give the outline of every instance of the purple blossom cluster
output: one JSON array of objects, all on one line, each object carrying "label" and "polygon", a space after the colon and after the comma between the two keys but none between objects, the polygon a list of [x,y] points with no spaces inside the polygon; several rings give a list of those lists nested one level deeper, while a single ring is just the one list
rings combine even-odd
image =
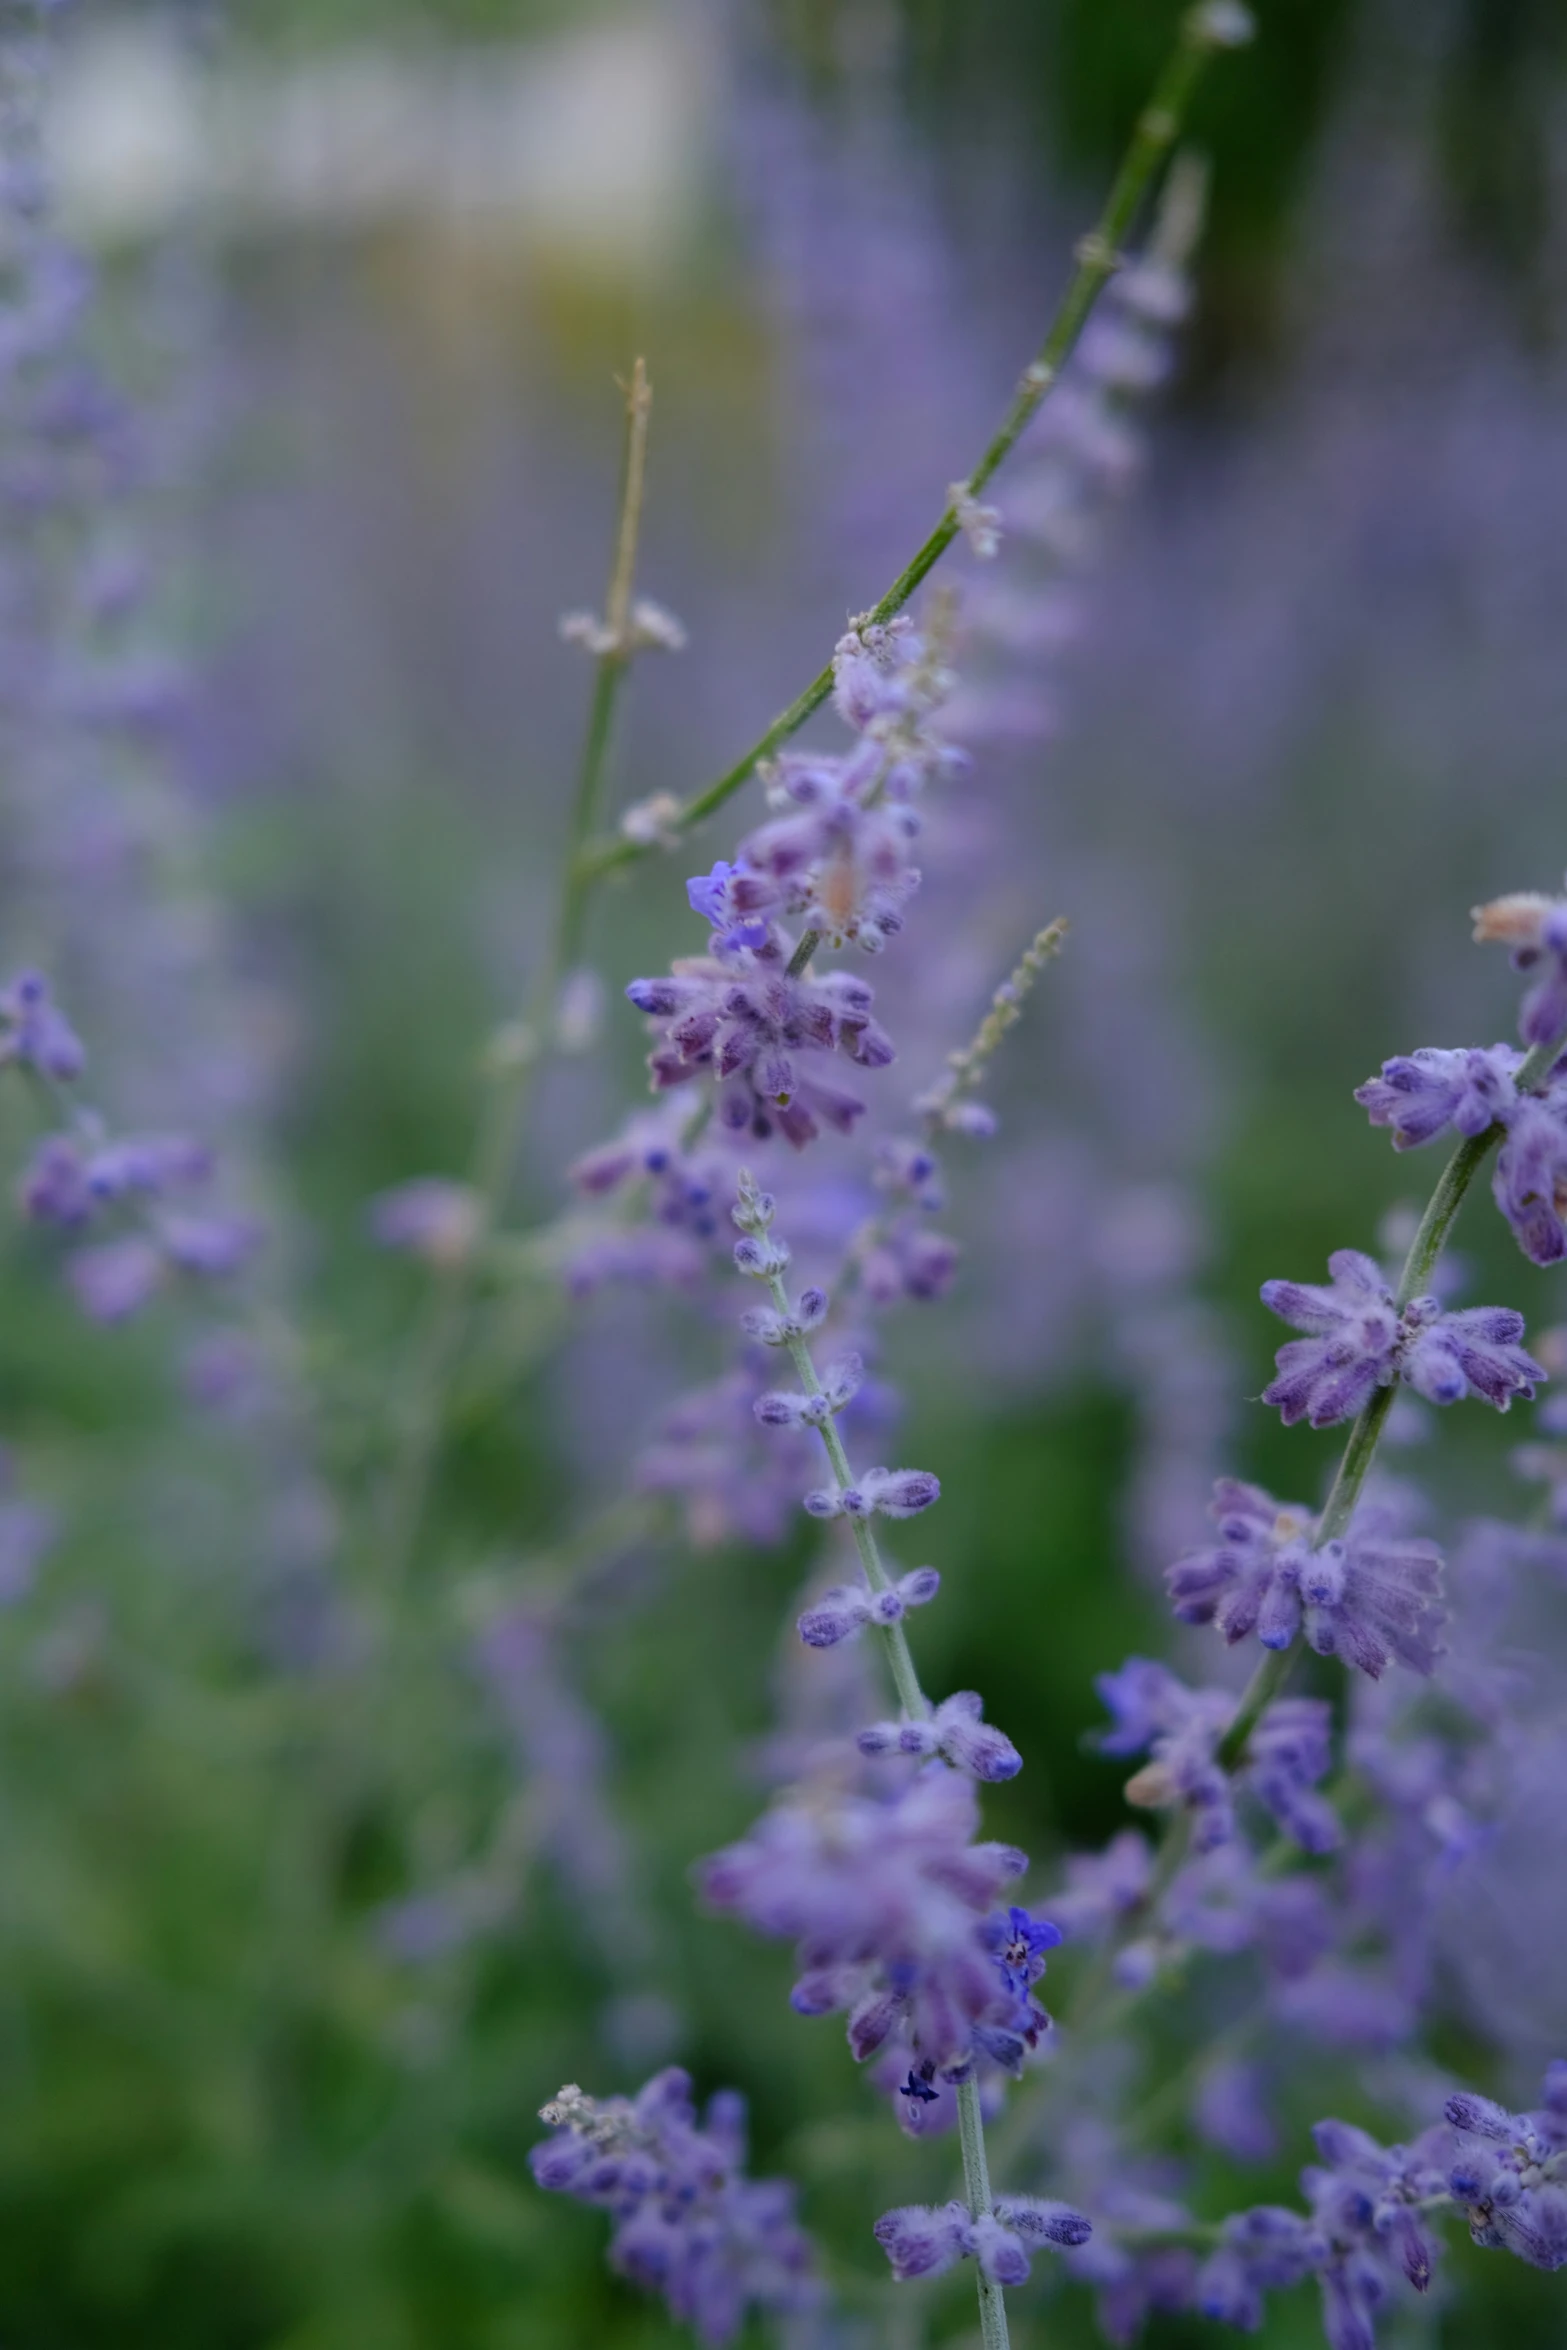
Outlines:
[{"label": "purple blossom cluster", "polygon": [[1530,1060],[1508,1045],[1452,1050],[1427,1047],[1389,1061],[1355,1093],[1375,1125],[1389,1127],[1398,1150],[1424,1145],[1450,1131],[1476,1142],[1490,1134],[1501,1137],[1493,1179],[1494,1198],[1527,1258],[1544,1267],[1567,1256],[1567,1064],[1559,1050],[1567,1024],[1567,899],[1515,892],[1474,909],[1476,941],[1507,945],[1514,965],[1532,979],[1521,1004],[1519,1026]]},{"label": "purple blossom cluster", "polygon": [[1344,1248],[1330,1258],[1331,1285],[1317,1286],[1274,1280],[1263,1285],[1262,1299],[1281,1319],[1310,1334],[1278,1350],[1278,1376],[1263,1393],[1263,1401],[1277,1406],[1287,1427],[1305,1418],[1316,1429],[1356,1416],[1378,1389],[1402,1381],[1429,1402],[1446,1406],[1471,1394],[1505,1412],[1516,1396],[1531,1401],[1546,1372],[1521,1346],[1524,1318],[1510,1309],[1484,1308],[1444,1311],[1436,1297],[1418,1297],[1401,1309],[1379,1267],[1361,1252]]},{"label": "purple blossom cluster", "polygon": [[1265,1649],[1286,1652],[1301,1632],[1320,1656],[1336,1655],[1376,1679],[1393,1659],[1422,1674],[1430,1674],[1441,1651],[1441,1556],[1432,1543],[1405,1536],[1394,1511],[1362,1504],[1344,1538],[1320,1541],[1320,1520],[1297,1505],[1280,1505],[1262,1489],[1226,1479],[1216,1487],[1213,1509],[1219,1540],[1175,1562],[1166,1579],[1175,1614],[1186,1623],[1213,1623],[1231,1646],[1254,1632]]},{"label": "purple blossom cluster", "polygon": [[812,2246],[794,2218],[792,2188],[782,2181],[746,2178],[745,2103],[733,2090],[714,2094],[699,2120],[688,2074],[673,2066],[651,2078],[634,2098],[597,2101],[568,2085],[542,2111],[554,2134],[532,2149],[531,2168],[538,2185],[603,2209],[613,2217],[610,2263],[629,2280],[664,2299],[672,2316],[714,2349],[736,2339],[752,2310],[778,2317],[810,2312],[824,2297]]},{"label": "purple blossom cluster", "polygon": [[[920,828],[916,800],[929,779],[958,771],[962,761],[930,728],[950,684],[940,643],[903,618],[856,627],[839,640],[833,661],[835,707],[859,740],[846,756],[784,753],[770,774],[769,797],[785,813],[745,838],[733,864],[722,861],[687,885],[692,909],[711,926],[709,952],[678,959],[667,977],[633,980],[626,993],[657,1026],[660,1040],[649,1062],[655,1092],[712,1078],[719,1129],[760,1143],[776,1132],[800,1149],[826,1128],[846,1133],[864,1112],[864,1100],[828,1075],[834,1055],[865,1071],[884,1067],[895,1057],[892,1041],[873,1015],[873,991],[850,972],[813,973],[810,960],[822,946],[878,951],[902,928],[902,908],[919,881],[909,853]],[[589,1179],[613,1163],[613,1154],[590,1161]]]},{"label": "purple blossom cluster", "polygon": [[921,2127],[920,2106],[971,2076],[981,2062],[1015,2074],[1049,2023],[1032,1990],[1044,1968],[1044,1951],[1060,1939],[1053,1927],[997,1902],[1028,1864],[1013,1846],[974,1841],[978,1808],[973,1781],[963,1770],[932,1759],[889,1795],[846,1793],[833,1800],[807,1791],[781,1799],[744,1840],[704,1863],[701,1888],[712,1908],[742,1917],[758,1931],[796,1944],[801,1968],[790,2001],[805,2016],[846,2011],[849,2046],[857,2062],[894,2053],[907,2127]]},{"label": "purple blossom cluster", "polygon": [[71,1125],[40,1140],[19,1186],[19,1202],[30,1220],[75,1236],[114,1220],[131,1227],[71,1251],[65,1263],[69,1284],[80,1307],[94,1321],[113,1324],[135,1314],[174,1275],[217,1280],[240,1270],[261,1238],[254,1220],[211,1207],[203,1196],[213,1173],[213,1154],[192,1138],[178,1134],[112,1135],[96,1112],[75,1105],[66,1090],[85,1070],[86,1053],[41,976],[28,971],[0,992],[0,1018],[7,1026],[0,1052],[17,1066],[44,1076],[71,1116]]}]

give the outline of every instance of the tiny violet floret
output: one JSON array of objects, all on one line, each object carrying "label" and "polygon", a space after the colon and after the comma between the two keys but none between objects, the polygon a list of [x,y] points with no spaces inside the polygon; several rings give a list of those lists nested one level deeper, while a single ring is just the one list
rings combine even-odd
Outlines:
[{"label": "tiny violet floret", "polygon": [[68,1083],[80,1076],[86,1064],[85,1051],[74,1029],[54,1000],[46,977],[31,970],[22,972],[0,992],[0,1063],[13,1060],[57,1081]]},{"label": "tiny violet floret", "polygon": [[901,1620],[909,1607],[924,1605],[936,1596],[941,1577],[934,1567],[920,1567],[904,1574],[890,1589],[874,1593],[867,1585],[837,1587],[828,1591],[798,1618],[798,1629],[805,1644],[817,1648],[833,1647],[872,1624],[883,1628]]},{"label": "tiny violet floret", "polygon": [[708,920],[716,933],[715,952],[722,953],[765,947],[769,933],[764,910],[777,902],[778,893],[759,876],[751,876],[720,859],[707,875],[692,877],[687,882],[687,897],[693,911]]},{"label": "tiny violet floret", "polygon": [[898,1519],[912,1517],[933,1505],[940,1496],[940,1481],[931,1473],[919,1470],[875,1468],[862,1472],[853,1484],[838,1489],[818,1489],[804,1496],[804,1506],[811,1515],[825,1520],[844,1516],[861,1520],[879,1514]]},{"label": "tiny violet floret", "polygon": [[1007,1987],[1017,1993],[1026,1992],[1046,1972],[1045,1952],[1059,1946],[1064,1938],[1060,1929],[1049,1921],[1034,1918],[1026,1909],[1013,1904],[1004,1915],[998,1915],[987,1921],[986,1938]]},{"label": "tiny violet floret", "polygon": [[1034,2197],[999,2198],[990,2213],[976,2217],[958,2200],[942,2206],[906,2206],[887,2212],[875,2224],[874,2235],[889,2259],[896,2282],[941,2274],[963,2258],[972,2256],[991,2281],[1004,2286],[1022,2285],[1029,2277],[1031,2256],[1046,2247],[1065,2249],[1085,2244],[1092,2233],[1091,2221],[1065,2204]]},{"label": "tiny violet floret", "polygon": [[1020,1772],[1023,1761],[1015,1746],[1002,1732],[983,1722],[983,1701],[977,1692],[960,1692],[942,1702],[929,1720],[878,1723],[858,1732],[857,1743],[861,1752],[873,1756],[904,1754],[927,1759],[936,1756],[986,1782],[1001,1782]]}]

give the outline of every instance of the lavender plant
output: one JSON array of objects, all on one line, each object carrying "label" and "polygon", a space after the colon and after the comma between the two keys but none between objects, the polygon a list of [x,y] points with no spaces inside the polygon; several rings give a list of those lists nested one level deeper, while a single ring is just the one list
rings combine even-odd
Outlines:
[{"label": "lavender plant", "polygon": [[[1037,677],[1072,632],[1072,573],[1134,465],[1127,420],[1164,371],[1200,209],[1196,167],[1179,161],[1141,248],[1123,252],[1206,55],[1247,36],[1241,11],[1212,0],[1191,13],[1047,340],[998,432],[888,594],[848,625],[823,673],[708,792],[608,813],[613,728],[634,660],[683,645],[681,625],[637,589],[651,391],[640,363],[628,379],[622,496],[605,611],[562,624],[595,665],[560,902],[523,1016],[493,1038],[467,1177],[415,1176],[370,1203],[373,1239],[413,1258],[427,1286],[409,1359],[365,1382],[387,1438],[344,1443],[340,1357],[239,1306],[188,1357],[207,1425],[178,1428],[182,1468],[206,1447],[212,1416],[252,1423],[280,1345],[339,1457],[356,1592],[336,1646],[224,1667],[221,1704],[120,1640],[106,1669],[87,1636],[17,1650],[72,1738],[169,1744],[188,1811],[224,1851],[198,1898],[250,2037],[189,2064],[203,2110],[124,2241],[245,2223],[282,2270],[318,2245],[322,2344],[366,2331],[341,2274],[373,2272],[388,2211],[432,2214],[530,2258],[542,2222],[509,2181],[521,2043],[493,2020],[552,1880],[568,1922],[573,1996],[637,2092],[552,2096],[533,2179],[609,2220],[611,2267],[710,2344],[759,2322],[793,2346],[926,2338],[928,2280],[971,2281],[985,2350],[1009,2341],[1009,2294],[1086,2286],[1111,2342],[1182,2310],[1255,2331],[1273,2293],[1315,2281],[1330,2350],[1366,2350],[1406,2293],[1439,2291],[1445,2222],[1541,2271],[1567,2264],[1567,2064],[1550,2062],[1537,2105],[1515,2112],[1528,2034],[1498,2003],[1453,1912],[1487,1882],[1511,1900],[1561,1753],[1548,1697],[1522,1696],[1509,1617],[1567,1578],[1561,1409],[1547,1403],[1516,1466],[1545,1490],[1532,1524],[1471,1526],[1448,1577],[1412,1486],[1388,1474],[1380,1447],[1462,1400],[1526,1404],[1567,1351],[1507,1307],[1464,1306],[1443,1249],[1462,1200],[1493,1153],[1495,1199],[1530,1260],[1567,1254],[1567,898],[1503,897],[1476,917],[1526,975],[1521,1042],[1389,1060],[1357,1097],[1401,1152],[1452,1137],[1454,1150],[1400,1267],[1351,1247],[1262,1293],[1291,1331],[1264,1399],[1287,1426],[1349,1429],[1339,1472],[1321,1509],[1224,1477],[1208,1539],[1169,1541],[1174,1651],[1103,1673],[1103,1759],[1135,1766],[1125,1800],[1162,1833],[1124,1826],[1022,1895],[1025,1856],[980,1819],[1036,1756],[1041,1727],[940,1667],[951,1590],[990,1607],[984,1569],[911,1563],[942,1481],[894,1448],[888,1317],[948,1295],[961,1252],[943,1225],[951,1160],[998,1130],[982,1088],[1067,926],[1041,928],[930,1083],[905,1091],[899,1062],[928,1062],[932,1005],[899,978],[907,936],[935,943],[946,921],[941,863],[985,790],[957,743],[1032,736],[1049,711],[957,685],[1023,652]],[[795,1950],[792,2020],[840,2016],[898,2185],[859,2214],[896,2287],[841,2268],[804,2227],[787,2180],[749,2175],[744,2100],[664,2061],[687,2024],[598,1701],[624,1623],[660,1616],[668,1558],[734,1540],[807,1549],[790,1670],[812,1684],[760,1753],[772,1796],[757,1822],[697,1865],[710,1945],[736,1921]],[[154,1084],[147,1131],[119,1131],[84,1099],[85,1051],[50,982],[26,969],[0,992],[0,1063],[46,1112],[17,1189],[92,1322],[119,1325],[180,1292],[242,1299],[262,1233],[248,1209],[213,1203],[213,1155]],[[542,1356],[568,1317],[630,1283],[672,1291],[706,1357],[702,1385],[667,1405],[631,1471],[633,1496],[483,1556],[431,1506],[492,1362],[487,1316],[549,1293],[528,1338]],[[577,1051],[595,1022],[590,920],[598,881],[680,841],[757,772],[768,806],[688,889],[694,949],[627,990],[649,1029],[652,1102],[572,1164],[573,1207],[530,1231],[509,1227],[518,1133],[549,1059]],[[129,445],[61,327],[82,295],[20,172],[0,200],[19,245],[15,503],[34,442],[87,478]],[[98,675],[118,605],[103,587],[83,668],[39,692],[20,660],[2,706],[19,772],[89,808],[81,731],[148,730],[167,678]],[[1178,1419],[1182,1356],[1215,1352],[1163,1275],[1157,1200],[1123,1187],[1082,1243],[1123,1351],[1147,1341],[1146,1386]],[[1347,2059],[1360,2120],[1315,2119],[1303,2201],[1234,2210],[1174,2152],[1197,2144],[1255,2171],[1292,2145],[1322,2068]],[[40,597],[25,644],[55,644],[54,562],[100,494],[77,486],[13,569]],[[61,1943],[111,2015],[187,1950],[188,1919],[145,1959]],[[0,1605],[24,1604],[56,1520],[8,1490],[0,1502]],[[981,565],[1024,538],[1032,575],[904,609],[949,548]],[[1497,2102],[1445,2071],[1451,2003],[1468,1957],[1468,2035]],[[90,983],[82,1023],[107,1095],[144,1097],[104,1045]],[[113,957],[59,927],[64,1002]],[[209,1099],[226,1166],[245,1072]],[[613,1471],[612,1408],[596,1398],[590,1482]],[[829,699],[840,735],[789,747]],[[715,1367],[714,1324],[740,1339]]]},{"label": "lavender plant", "polygon": [[[768,1293],[743,1324],[753,1342],[788,1355],[798,1385],[751,1393],[762,1426],[820,1440],[831,1481],[802,1495],[811,1517],[848,1521],[861,1578],[823,1593],[799,1619],[806,1644],[826,1648],[873,1628],[883,1646],[900,1718],[861,1727],[854,1745],[881,1782],[839,1773],[783,1796],[751,1835],[704,1865],[707,1902],[798,1946],[793,2006],[804,2015],[847,2011],[850,2052],[876,2070],[915,2135],[957,2123],[963,2162],[963,2200],[889,2211],[875,2229],[900,2283],[974,2259],[986,2346],[1009,2339],[1004,2290],[1028,2280],[1031,2253],[1048,2243],[1099,2284],[1105,2330],[1122,2341],[1151,2309],[1190,2306],[1248,2329],[1261,2322],[1264,2293],[1316,2276],[1331,2350],[1368,2346],[1398,2273],[1420,2292],[1432,2282],[1435,2214],[1466,2211],[1475,2237],[1549,2269],[1566,2258],[1554,2071],[1540,2112],[1519,2118],[1454,2091],[1441,2124],[1391,2150],[1337,2120],[1317,2125],[1322,2166],[1304,2173],[1310,2218],[1267,2205],[1215,2225],[1125,2191],[1101,2156],[1074,2200],[992,2192],[985,2106],[1047,2046],[1054,2059],[1019,2096],[1008,2142],[1024,2152],[1037,2128],[1030,2107],[1086,2092],[1097,2037],[1163,1986],[1192,1949],[1265,1952],[1280,2009],[1327,2040],[1377,2034],[1377,1984],[1339,1954],[1369,1930],[1363,1852],[1323,1785],[1334,1765],[1332,1701],[1282,1694],[1303,1646],[1379,1682],[1391,1666],[1428,1679],[1443,1652],[1442,1560],[1398,1498],[1366,1487],[1398,1388],[1443,1406],[1473,1394],[1503,1411],[1545,1376],[1510,1309],[1447,1307],[1429,1284],[1472,1175],[1498,1144],[1497,1196],[1529,1255],[1551,1262],[1553,1087],[1567,1072],[1559,903],[1531,896],[1480,909],[1477,936],[1506,939],[1533,979],[1521,1022],[1528,1053],[1430,1054],[1391,1064],[1359,1096],[1402,1146],[1456,1127],[1461,1139],[1395,1278],[1354,1249],[1333,1255],[1329,1287],[1270,1281],[1263,1301],[1306,1335],[1285,1345],[1267,1396],[1287,1425],[1353,1423],[1332,1491],[1319,1513],[1229,1479],[1217,1491],[1218,1541],[1177,1560],[1167,1580],[1178,1617],[1264,1651],[1244,1690],[1191,1686],[1164,1666],[1135,1658],[1099,1684],[1114,1721],[1103,1751],[1145,1760],[1125,1794],[1168,1822],[1156,1855],[1135,1835],[1072,1868],[1062,1907],[1073,1937],[1102,1943],[1068,2031],[1057,2038],[1033,1991],[1062,1927],[999,1897],[1027,1863],[1011,1847],[978,1843],[974,1783],[1012,1777],[1022,1757],[969,1691],[932,1704],[918,1677],[904,1619],[937,1592],[934,1569],[899,1570],[886,1557],[875,1521],[917,1517],[939,1498],[939,1480],[920,1468],[855,1468],[840,1428],[865,1378],[858,1351],[820,1368],[813,1343],[834,1302],[817,1281],[792,1290],[778,1200],[742,1168],[737,1179],[735,1265]],[[863,983],[812,968],[825,947],[880,951],[901,931],[913,884],[914,796],[954,767],[931,722],[950,688],[940,622],[923,634],[877,609],[841,639],[824,686],[862,743],[848,758],[786,757],[771,774],[780,817],[688,887],[692,908],[711,925],[710,951],[627,991],[655,1028],[654,1091],[714,1086],[682,1125],[640,1123],[578,1170],[590,1190],[652,1177],[664,1219],[712,1242],[719,1180],[707,1124],[750,1145],[853,1131],[866,1105],[827,1075],[833,1054],[873,1070],[894,1058]],[[1272,2138],[1254,2076],[1219,2049],[1199,2084],[1201,2127],[1239,2148]],[[985,1114],[958,1100],[1014,1009],[1022,967],[978,1037],[919,1106],[932,1126],[984,1131]],[[613,2199],[619,2171],[588,2189],[590,2144],[567,2106],[545,2109],[563,2132],[535,2155],[541,2183]],[[928,1138],[884,1153],[891,1183],[924,1205],[940,1195]],[[977,504],[980,474],[954,492],[946,529],[993,554],[997,517]],[[1291,1851],[1343,1872],[1342,1916],[1316,1876],[1291,1876]],[[652,2275],[679,2314],[692,2306],[674,2251]],[[1465,2150],[1485,2132],[1508,2151],[1506,2179]],[[1379,1754],[1362,1738],[1356,1768],[1375,1783]],[[628,2221],[646,2189],[633,2171],[625,2188]],[[1074,2192],[1069,2160],[1040,2182]],[[726,2339],[730,2320],[705,2315],[704,2339]],[[1280,1840],[1260,1855],[1253,1840],[1259,1818]]]}]

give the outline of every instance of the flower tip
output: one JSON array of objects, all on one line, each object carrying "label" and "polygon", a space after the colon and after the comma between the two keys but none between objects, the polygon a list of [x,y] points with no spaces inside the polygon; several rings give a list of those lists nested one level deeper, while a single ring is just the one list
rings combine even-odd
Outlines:
[{"label": "flower tip", "polygon": [[1553,900],[1538,892],[1506,893],[1471,909],[1474,943],[1501,943],[1513,948],[1537,946]]}]

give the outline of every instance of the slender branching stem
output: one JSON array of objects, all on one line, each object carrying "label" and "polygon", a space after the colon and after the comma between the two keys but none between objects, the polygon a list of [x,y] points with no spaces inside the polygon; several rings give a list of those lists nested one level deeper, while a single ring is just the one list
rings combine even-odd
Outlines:
[{"label": "slender branching stem", "polygon": [[[1157,170],[1175,145],[1199,80],[1213,51],[1235,38],[1214,10],[1200,5],[1187,11],[1175,46],[1137,122],[1096,226],[1076,247],[1076,265],[1037,356],[1023,372],[1003,418],[960,488],[974,499],[1010,455],[1060,375],[1103,288],[1121,264],[1123,244]],[[809,683],[726,772],[672,813],[662,835],[665,842],[698,826],[740,790],[757,767],[790,739],[825,701],[833,686],[830,664]],[[854,624],[861,627],[885,623],[901,610],[960,533],[955,505],[949,501],[933,529],[881,597]],[[639,859],[658,843],[619,838],[591,844],[581,861],[588,880]]]},{"label": "slender branching stem", "polygon": [[645,488],[647,441],[653,392],[641,357],[636,358],[626,390],[626,423],[617,524],[604,624],[562,863],[560,897],[550,949],[534,981],[525,1015],[501,1030],[486,1058],[484,1095],[470,1165],[470,1184],[477,1205],[471,1246],[433,1271],[414,1338],[398,1451],[388,1489],[382,1570],[389,1588],[403,1581],[416,1553],[440,1449],[448,1391],[465,1333],[476,1268],[504,1203],[529,1092],[554,1029],[561,987],[578,959],[590,893],[580,855],[598,819],[619,691],[632,654],[632,599]]}]

